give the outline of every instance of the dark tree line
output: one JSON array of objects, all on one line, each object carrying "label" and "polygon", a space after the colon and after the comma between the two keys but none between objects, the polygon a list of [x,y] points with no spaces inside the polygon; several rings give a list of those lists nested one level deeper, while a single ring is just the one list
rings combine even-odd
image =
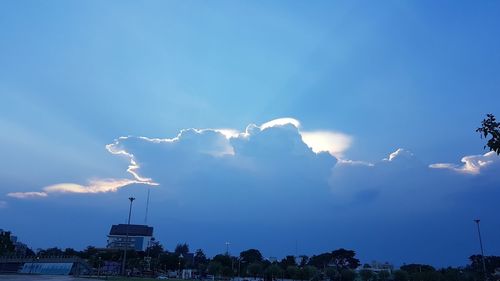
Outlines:
[{"label": "dark tree line", "polygon": [[[271,260],[264,258],[259,249],[250,249],[243,251],[237,256],[232,256],[227,253],[208,258],[202,249],[198,249],[191,253],[189,247],[186,243],[178,244],[173,251],[168,251],[157,241],[145,251],[139,251],[129,250],[127,254],[127,267],[139,272],[149,271],[149,274],[157,274],[185,269],[194,269],[200,278],[210,275],[218,277],[258,277],[267,280],[286,279],[316,281],[322,280],[339,281],[352,281],[358,279],[365,281],[384,281],[388,280],[401,281],[474,281],[485,280],[483,273],[482,260],[480,255],[470,255],[470,264],[464,267],[437,269],[429,265],[421,264],[409,264],[401,266],[399,270],[382,270],[374,271],[368,264],[361,267],[354,251],[341,248],[333,251],[310,256],[285,256],[282,260]],[[91,245],[80,252],[71,248],[61,249],[54,247],[40,250],[36,253],[29,251],[26,255],[47,256],[77,256],[86,260],[90,267],[97,269],[106,262],[121,262],[123,251],[115,250],[99,249]],[[500,280],[494,271],[500,268],[500,257],[496,256],[485,257],[487,280]],[[0,234],[0,256],[14,254],[14,247],[10,238],[10,233],[6,232]]]}]

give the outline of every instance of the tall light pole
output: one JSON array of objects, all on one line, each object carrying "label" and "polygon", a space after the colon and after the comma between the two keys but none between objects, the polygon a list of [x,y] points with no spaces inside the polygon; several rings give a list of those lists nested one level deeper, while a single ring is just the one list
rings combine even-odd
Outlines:
[{"label": "tall light pole", "polygon": [[128,219],[128,221],[126,229],[126,235],[124,251],[123,255],[122,268],[122,275],[125,275],[126,259],[128,247],[129,239],[129,229],[131,216],[132,204],[135,199],[134,197],[129,197],[130,203]]},{"label": "tall light pole", "polygon": [[226,255],[230,256],[229,255],[229,245],[232,243],[228,242],[225,242],[226,248]]},{"label": "tall light pole", "polygon": [[179,278],[183,277],[181,275],[181,261],[184,257],[182,254],[182,252],[179,256],[178,267],[178,278]]},{"label": "tall light pole", "polygon": [[484,252],[483,247],[481,234],[480,229],[480,219],[476,219],[474,220],[477,225],[477,227],[479,239],[481,254],[481,256],[483,268],[484,279],[486,280],[486,269],[484,256]]}]

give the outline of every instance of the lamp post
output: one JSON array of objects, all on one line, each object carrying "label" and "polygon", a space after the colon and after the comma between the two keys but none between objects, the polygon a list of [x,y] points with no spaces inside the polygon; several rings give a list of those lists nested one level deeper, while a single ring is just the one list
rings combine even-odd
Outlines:
[{"label": "lamp post", "polygon": [[178,278],[181,278],[181,261],[184,257],[182,254],[182,252],[179,256],[178,267]]},{"label": "lamp post", "polygon": [[128,247],[129,239],[129,229],[131,216],[132,204],[135,199],[134,197],[129,197],[130,203],[128,219],[128,221],[126,229],[126,236],[124,249],[122,265],[122,275],[126,275],[125,271],[126,263],[126,259]]},{"label": "lamp post", "polygon": [[226,255],[230,256],[229,255],[229,245],[232,243],[228,242],[225,242],[226,248]]},{"label": "lamp post", "polygon": [[483,267],[484,280],[486,280],[486,269],[484,256],[484,252],[483,247],[481,234],[480,229],[480,219],[475,219],[474,221],[477,225],[477,227],[479,239],[481,254],[482,265]]},{"label": "lamp post", "polygon": [[98,278],[100,276],[101,266],[101,257],[98,257]]}]

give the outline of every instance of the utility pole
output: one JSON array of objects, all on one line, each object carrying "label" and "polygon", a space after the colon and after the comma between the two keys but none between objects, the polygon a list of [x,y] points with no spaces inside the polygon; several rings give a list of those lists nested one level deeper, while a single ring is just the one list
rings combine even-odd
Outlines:
[{"label": "utility pole", "polygon": [[229,245],[232,243],[228,242],[225,242],[226,246],[226,255],[230,256],[229,255]]},{"label": "utility pole", "polygon": [[477,227],[479,239],[481,253],[481,257],[483,268],[484,280],[487,280],[486,271],[485,261],[482,240],[480,229],[480,219],[476,219],[474,220],[477,225]]},{"label": "utility pole", "polygon": [[150,194],[150,188],[148,188],[147,199],[146,205],[145,218],[144,223],[145,221],[145,225],[147,225],[147,221],[149,208]]},{"label": "utility pole", "polygon": [[126,235],[124,251],[123,255],[122,268],[122,275],[126,275],[125,269],[126,265],[126,259],[129,241],[129,231],[131,215],[132,208],[132,204],[135,199],[134,197],[129,197],[130,203],[128,219],[128,221],[126,229]]}]

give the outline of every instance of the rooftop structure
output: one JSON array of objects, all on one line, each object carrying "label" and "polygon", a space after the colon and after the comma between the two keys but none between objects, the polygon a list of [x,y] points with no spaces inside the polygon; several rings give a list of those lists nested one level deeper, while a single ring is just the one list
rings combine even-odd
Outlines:
[{"label": "rooftop structure", "polygon": [[[145,225],[125,224],[120,224],[116,225],[112,225],[108,237],[107,248],[119,249],[123,249],[127,244],[127,248],[136,250],[137,251],[145,251],[150,244],[153,237],[153,227]],[[127,234],[128,236],[128,244],[127,242]]]}]

